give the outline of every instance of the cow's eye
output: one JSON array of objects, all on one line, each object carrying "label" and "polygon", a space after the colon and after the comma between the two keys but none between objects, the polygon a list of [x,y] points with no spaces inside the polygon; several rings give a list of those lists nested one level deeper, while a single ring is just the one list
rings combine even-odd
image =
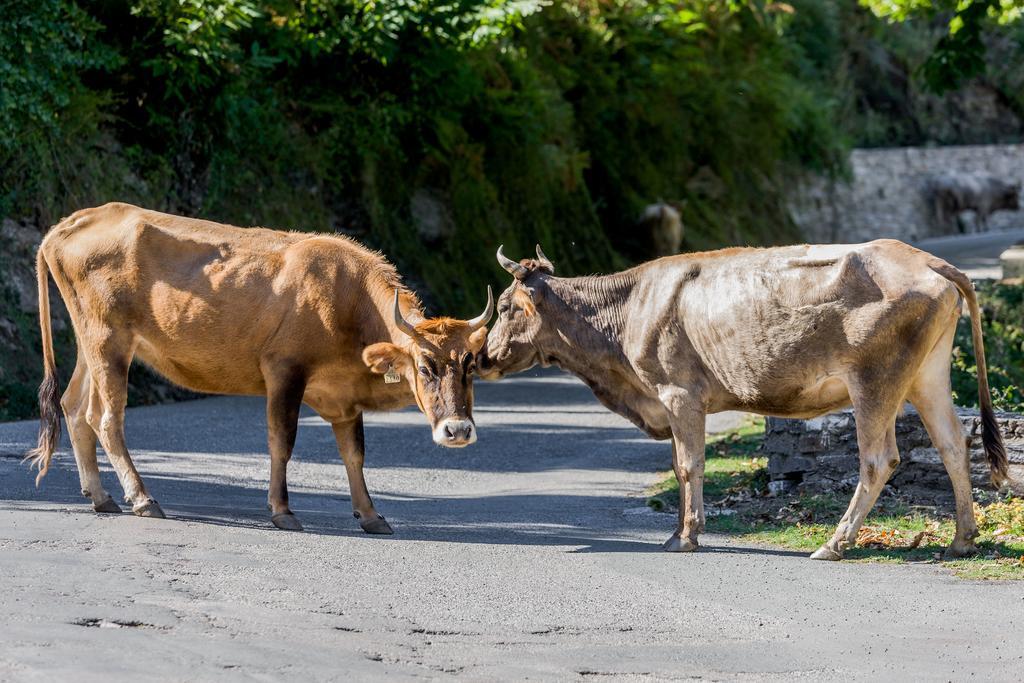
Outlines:
[{"label": "cow's eye", "polygon": [[432,367],[431,368],[429,364],[419,365],[418,370],[419,374],[424,377],[427,378],[433,377],[435,373]]},{"label": "cow's eye", "polygon": [[501,303],[503,304],[499,304],[498,310],[499,316],[506,316],[510,310],[510,306],[506,303]]}]

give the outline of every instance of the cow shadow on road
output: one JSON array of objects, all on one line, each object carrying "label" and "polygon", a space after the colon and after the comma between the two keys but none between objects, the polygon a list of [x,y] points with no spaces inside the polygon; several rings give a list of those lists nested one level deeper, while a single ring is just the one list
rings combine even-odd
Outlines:
[{"label": "cow shadow on road", "polygon": [[[395,536],[371,536],[364,534],[351,516],[350,503],[346,495],[302,490],[292,494],[292,508],[306,527],[302,533],[366,543],[419,542],[435,543],[565,547],[565,553],[659,553],[661,544],[638,539],[656,527],[666,538],[675,527],[675,515],[650,513],[641,518],[622,514],[624,500],[620,497],[529,493],[474,496],[423,496],[396,494],[377,496],[378,505],[396,529]],[[186,533],[190,525],[227,527],[267,533],[266,542],[271,544],[275,535],[293,533],[274,530],[262,505],[267,492],[256,482],[207,481],[187,476],[153,475],[146,477],[150,490],[161,502],[170,519],[143,521],[168,531]],[[69,515],[92,515],[90,504],[80,495],[74,464],[54,467],[39,490],[32,488],[28,474],[14,469],[12,459],[0,459],[0,477],[9,482],[20,476],[30,483],[4,491],[0,511],[27,511]],[[804,553],[759,548],[715,545],[718,537],[707,537],[703,552],[803,557]],[[119,515],[105,515],[114,524]],[[131,516],[125,505],[124,519]],[[113,478],[108,469],[103,478]],[[117,483],[109,481],[111,492]]]},{"label": "cow shadow on road", "polygon": [[[346,481],[331,429],[308,410],[304,411],[290,474],[292,507],[310,534],[384,544],[398,540],[463,544],[534,545],[562,546],[570,553],[625,553],[660,552],[660,544],[648,540],[667,537],[675,528],[675,515],[624,515],[624,509],[642,507],[642,499],[609,493],[627,488],[619,482],[638,472],[650,473],[671,468],[669,444],[656,442],[621,421],[594,418],[603,411],[584,386],[556,377],[543,377],[524,383],[504,382],[487,409],[479,412],[480,438],[475,446],[457,451],[433,445],[425,419],[416,412],[366,422],[367,478],[379,508],[397,530],[394,537],[367,537],[352,517]],[[182,523],[244,528],[275,534],[264,506],[269,465],[266,443],[265,402],[258,398],[217,398],[129,411],[126,440],[149,490],[173,519],[146,523],[170,525]],[[40,489],[19,458],[35,441],[35,424],[19,423],[0,426],[0,509],[25,509],[91,514],[91,506],[81,495],[74,460],[66,439]],[[707,552],[746,552],[770,555],[799,555],[803,553],[712,545]],[[120,489],[105,457],[101,456],[103,484],[116,496]],[[451,490],[419,483],[421,475],[452,482]],[[562,478],[552,485],[547,473]]]}]

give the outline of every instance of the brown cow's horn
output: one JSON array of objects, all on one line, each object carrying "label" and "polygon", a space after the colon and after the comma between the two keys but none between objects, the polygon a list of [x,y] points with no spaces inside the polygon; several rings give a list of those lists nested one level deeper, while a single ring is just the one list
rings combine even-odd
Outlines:
[{"label": "brown cow's horn", "polygon": [[553,264],[546,256],[543,252],[539,244],[536,244],[536,252],[538,261],[541,267],[548,270],[552,275],[554,272],[554,268]]},{"label": "brown cow's horn", "polygon": [[483,313],[479,316],[466,322],[470,328],[475,331],[488,323],[493,313],[494,304],[492,290],[489,284],[487,290],[488,297],[487,304]]},{"label": "brown cow's horn", "polygon": [[497,251],[497,259],[500,265],[508,272],[518,279],[522,279],[529,274],[529,270],[520,264],[504,256],[503,251],[503,245],[500,245]]},{"label": "brown cow's horn", "polygon": [[414,326],[403,318],[400,308],[400,292],[396,287],[394,301],[394,321],[399,330],[400,330],[412,338],[417,340],[421,336],[417,331]]}]

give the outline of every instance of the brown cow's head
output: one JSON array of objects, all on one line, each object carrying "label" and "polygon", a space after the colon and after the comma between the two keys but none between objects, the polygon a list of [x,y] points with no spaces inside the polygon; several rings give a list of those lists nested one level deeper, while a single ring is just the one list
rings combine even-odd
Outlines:
[{"label": "brown cow's head", "polygon": [[430,422],[435,443],[448,447],[463,447],[476,442],[476,431],[472,415],[473,399],[472,376],[476,368],[476,356],[483,346],[487,335],[486,325],[493,312],[493,294],[488,286],[488,300],[484,312],[476,318],[466,321],[447,318],[426,319],[414,325],[405,320],[399,308],[399,291],[395,291],[394,320],[398,328],[408,336],[408,342],[401,346],[386,342],[370,345],[362,352],[363,361],[374,373],[383,374],[393,371],[410,384],[418,406]]},{"label": "brown cow's head", "polygon": [[481,376],[486,379],[497,379],[504,375],[518,373],[546,360],[540,349],[545,346],[541,337],[545,330],[542,324],[542,311],[548,290],[547,280],[554,272],[554,266],[537,245],[537,260],[530,259],[517,263],[504,256],[500,246],[497,252],[497,258],[502,267],[514,276],[512,285],[501,294],[498,301],[498,317],[487,339],[486,352],[480,355],[479,362]]}]

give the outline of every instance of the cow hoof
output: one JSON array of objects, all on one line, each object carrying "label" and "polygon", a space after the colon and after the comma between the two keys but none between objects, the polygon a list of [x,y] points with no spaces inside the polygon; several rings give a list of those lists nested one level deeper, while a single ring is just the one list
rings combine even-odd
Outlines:
[{"label": "cow hoof", "polygon": [[102,503],[93,505],[94,511],[98,513],[121,513],[122,511],[113,498],[109,498]]},{"label": "cow hoof", "polygon": [[837,552],[825,545],[824,545],[810,555],[810,559],[832,561],[838,561],[842,559],[842,554]]},{"label": "cow hoof", "polygon": [[699,547],[697,543],[692,541],[688,538],[681,538],[676,535],[672,535],[666,542],[662,544],[662,549],[667,552],[691,552],[696,551]]},{"label": "cow hoof", "polygon": [[290,512],[284,512],[272,516],[271,520],[275,527],[283,530],[292,531],[302,531],[303,527],[297,518]]},{"label": "cow hoof", "polygon": [[953,544],[947,548],[944,554],[944,559],[947,560],[956,559],[973,556],[980,552],[976,545],[971,543],[967,544]]},{"label": "cow hoof", "polygon": [[157,502],[153,500],[148,500],[143,503],[133,508],[133,512],[136,516],[143,517],[164,519],[166,516]]},{"label": "cow hoof", "polygon": [[376,518],[370,519],[364,519],[360,518],[360,525],[364,532],[368,534],[381,535],[391,535],[394,533],[392,528],[383,516],[377,514]]}]

